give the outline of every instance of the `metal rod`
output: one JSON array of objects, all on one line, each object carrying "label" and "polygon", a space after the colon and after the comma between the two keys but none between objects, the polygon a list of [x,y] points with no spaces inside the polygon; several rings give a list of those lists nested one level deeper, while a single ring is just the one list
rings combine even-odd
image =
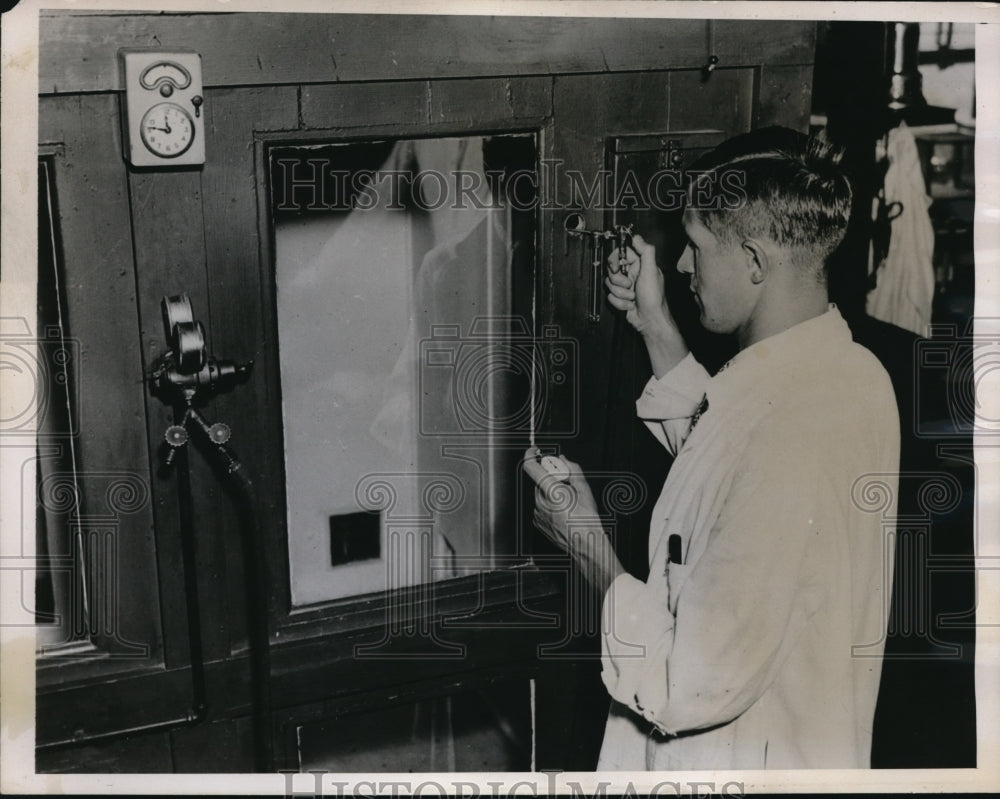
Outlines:
[{"label": "metal rod", "polygon": [[[586,222],[582,214],[572,212],[564,220],[564,229],[567,235],[567,240],[572,236],[587,240],[590,248],[590,274],[589,278],[587,319],[592,322],[599,322],[602,303],[603,250],[602,241],[615,241],[620,250],[619,259],[619,269],[623,268],[625,263],[624,248],[631,238],[633,225],[617,225],[610,229],[591,229],[586,227]],[[583,267],[583,261],[586,255],[581,252],[581,272]]]},{"label": "metal rod", "polygon": [[588,317],[589,321],[597,323],[600,319],[601,303],[602,297],[600,289],[603,271],[602,266],[602,249],[600,245],[600,239],[595,236],[591,238],[591,256],[590,305]]},{"label": "metal rod", "polygon": [[196,544],[194,534],[194,517],[189,458],[185,447],[177,453],[178,499],[180,521],[181,543],[189,640],[189,657],[191,669],[194,714],[200,719],[207,713],[207,702],[199,595],[198,590]]},{"label": "metal rod", "polygon": [[53,751],[104,742],[157,731],[174,729],[195,724],[203,720],[204,715],[199,715],[193,708],[187,716],[174,718],[162,721],[114,730],[108,732],[82,736],[36,745],[36,751]]},{"label": "metal rod", "polygon": [[226,472],[230,485],[238,494],[236,506],[242,518],[240,526],[244,557],[247,629],[250,662],[253,717],[254,757],[256,771],[268,773],[274,770],[273,740],[271,733],[270,658],[269,609],[267,599],[267,591],[270,584],[266,560],[263,556],[265,546],[260,523],[260,516],[256,510],[256,496],[252,481],[242,463],[225,443],[213,439],[210,426],[197,410],[190,409],[188,416],[191,424],[201,432],[206,451]]}]

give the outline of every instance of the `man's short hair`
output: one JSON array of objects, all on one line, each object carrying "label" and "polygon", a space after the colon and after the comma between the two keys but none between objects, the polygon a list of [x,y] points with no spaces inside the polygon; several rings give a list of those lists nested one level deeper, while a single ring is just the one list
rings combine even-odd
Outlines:
[{"label": "man's short hair", "polygon": [[822,265],[843,239],[850,216],[852,196],[851,187],[839,164],[843,153],[829,144],[786,128],[772,127],[731,138],[692,166],[697,172],[689,188],[688,207],[713,234],[729,244],[749,238],[767,238],[779,245],[802,251],[802,258],[811,265]]}]

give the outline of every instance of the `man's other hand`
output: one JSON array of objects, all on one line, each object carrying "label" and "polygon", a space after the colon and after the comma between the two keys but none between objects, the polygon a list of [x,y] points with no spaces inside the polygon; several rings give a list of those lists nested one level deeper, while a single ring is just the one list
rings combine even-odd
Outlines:
[{"label": "man's other hand", "polygon": [[534,524],[547,538],[570,555],[594,588],[602,594],[616,577],[624,571],[603,528],[593,494],[579,465],[563,457],[563,461],[569,472],[569,480],[544,479],[536,486]]}]

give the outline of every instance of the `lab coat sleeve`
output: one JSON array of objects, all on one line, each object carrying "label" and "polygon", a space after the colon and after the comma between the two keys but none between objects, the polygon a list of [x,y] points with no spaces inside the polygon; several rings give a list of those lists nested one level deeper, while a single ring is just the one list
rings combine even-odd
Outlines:
[{"label": "lab coat sleeve", "polygon": [[[768,442],[766,451],[754,453],[752,446],[737,465],[736,478],[702,555],[691,565],[669,564],[666,575],[652,573],[645,584],[627,575],[615,579],[605,596],[603,611],[603,678],[611,696],[636,711],[667,735],[701,729],[732,721],[765,692],[819,601],[823,591],[820,564],[832,561],[832,554],[822,554],[829,545],[830,533],[842,526],[835,490],[821,464],[823,458],[807,440],[788,433]],[[764,437],[777,431],[761,431]],[[676,596],[670,596],[672,581]]]},{"label": "lab coat sleeve", "polygon": [[691,418],[704,398],[710,377],[702,365],[690,353],[660,379],[651,376],[636,404],[637,413],[660,443],[674,456],[679,449],[691,428]]}]

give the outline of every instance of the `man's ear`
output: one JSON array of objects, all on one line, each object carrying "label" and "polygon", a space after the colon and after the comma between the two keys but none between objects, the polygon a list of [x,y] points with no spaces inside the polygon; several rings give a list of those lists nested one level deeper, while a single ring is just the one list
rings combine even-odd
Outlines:
[{"label": "man's ear", "polygon": [[751,282],[757,285],[762,284],[770,274],[772,265],[769,251],[758,240],[750,238],[743,241],[741,246]]}]

